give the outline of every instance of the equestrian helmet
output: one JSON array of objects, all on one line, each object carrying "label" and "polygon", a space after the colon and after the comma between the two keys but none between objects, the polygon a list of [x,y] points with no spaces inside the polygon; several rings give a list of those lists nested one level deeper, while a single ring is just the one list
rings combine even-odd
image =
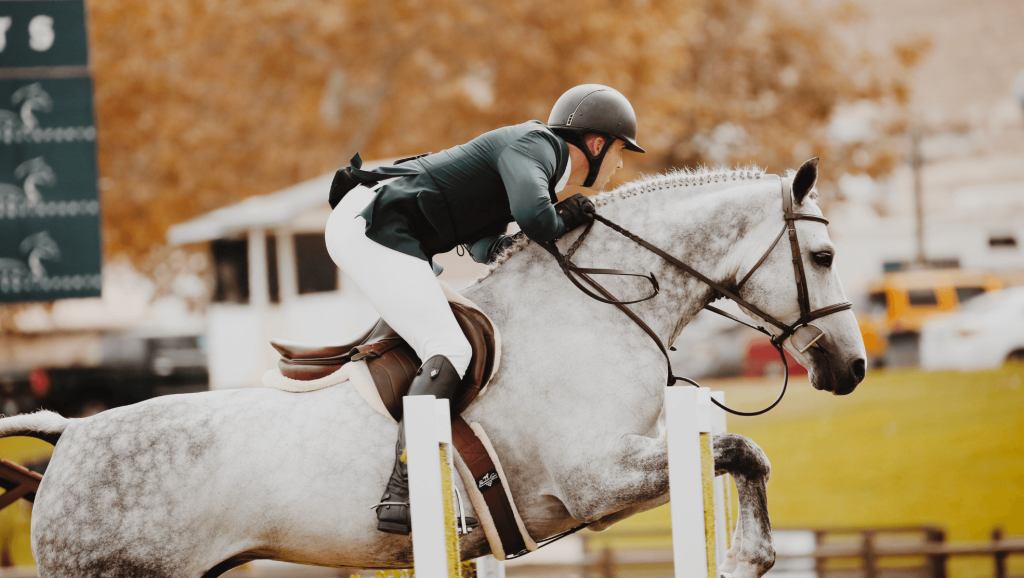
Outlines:
[{"label": "equestrian helmet", "polygon": [[[580,148],[587,157],[590,164],[590,171],[584,186],[591,186],[596,178],[604,157],[614,140],[619,139],[624,140],[626,149],[641,153],[646,151],[636,143],[637,124],[636,115],[629,101],[615,89],[600,84],[585,84],[569,89],[557,100],[551,111],[547,124],[550,129],[568,142]],[[582,137],[589,133],[594,133],[606,137],[607,141],[603,150],[596,156],[591,154]]]}]

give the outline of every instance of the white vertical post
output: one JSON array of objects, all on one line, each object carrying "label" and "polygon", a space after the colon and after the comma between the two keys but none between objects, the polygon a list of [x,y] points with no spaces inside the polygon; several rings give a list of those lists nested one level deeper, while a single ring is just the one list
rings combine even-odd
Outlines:
[{"label": "white vertical post", "polygon": [[[724,475],[715,477],[714,487],[716,549],[716,562],[720,566],[725,562],[729,541],[729,535],[728,520],[726,514],[727,509],[725,488],[726,480]],[[712,415],[712,424],[711,433],[715,436],[727,433],[726,412],[717,406],[711,407]],[[721,391],[711,392],[711,397],[724,405],[725,401],[725,393]]]},{"label": "white vertical post", "polygon": [[671,514],[675,578],[708,578],[707,551],[705,538],[703,493],[699,434],[698,389],[690,387],[667,387],[665,395]]},{"label": "white vertical post", "polygon": [[505,578],[505,566],[504,562],[498,560],[490,555],[476,559],[477,575],[478,578]]},{"label": "white vertical post", "polygon": [[289,227],[283,227],[275,230],[277,271],[280,301],[282,305],[291,303],[298,294],[298,282],[297,257],[294,245],[294,234]]},{"label": "white vertical post", "polygon": [[249,301],[251,307],[263,309],[268,305],[270,300],[269,287],[269,277],[266,247],[266,235],[264,229],[256,228],[249,230],[247,242]]},{"label": "white vertical post", "polygon": [[448,560],[439,443],[451,443],[450,419],[447,400],[436,400],[434,396],[406,396],[403,401],[408,463],[414,563],[417,578],[446,578],[448,574]]}]

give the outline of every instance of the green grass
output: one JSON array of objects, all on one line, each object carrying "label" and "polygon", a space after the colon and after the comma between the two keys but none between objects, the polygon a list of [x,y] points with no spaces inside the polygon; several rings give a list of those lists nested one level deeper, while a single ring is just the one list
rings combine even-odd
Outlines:
[{"label": "green grass", "polygon": [[[933,524],[945,528],[951,541],[987,540],[993,526],[1002,525],[1009,535],[1024,535],[1024,365],[1008,365],[998,370],[971,373],[904,371],[874,372],[850,396],[840,397],[813,390],[804,377],[794,380],[782,404],[764,416],[751,418],[729,416],[729,430],[750,437],[764,449],[772,464],[772,477],[768,487],[770,513],[774,527],[841,527]],[[705,384],[724,391],[732,407],[751,409],[765,406],[777,395],[778,381],[732,380]],[[669,528],[669,510],[665,506],[624,521],[610,531],[650,529]],[[951,563],[951,571],[958,575],[990,575],[991,562],[984,559],[981,571],[956,572],[961,562]]]},{"label": "green grass", "polygon": [[[946,528],[950,541],[986,540],[993,525],[1002,525],[1011,536],[1024,534],[1024,365],[1009,365],[998,370],[972,373],[927,373],[914,370],[873,373],[853,394],[841,398],[813,390],[803,377],[794,380],[784,402],[764,416],[752,418],[729,417],[729,430],[751,437],[765,450],[774,468],[768,488],[770,513],[775,527],[868,526],[932,524]],[[761,408],[777,396],[778,381],[733,380],[706,384],[725,391],[728,403],[738,408]],[[19,462],[48,454],[49,444],[25,438],[0,439],[0,456]],[[669,511],[666,506],[627,520],[603,535],[612,540],[619,530],[669,529]],[[990,575],[990,560],[979,560],[977,564],[951,562],[951,574],[962,577]],[[0,528],[11,528],[11,508],[0,514]],[[24,541],[15,541],[15,561],[24,561]]]}]

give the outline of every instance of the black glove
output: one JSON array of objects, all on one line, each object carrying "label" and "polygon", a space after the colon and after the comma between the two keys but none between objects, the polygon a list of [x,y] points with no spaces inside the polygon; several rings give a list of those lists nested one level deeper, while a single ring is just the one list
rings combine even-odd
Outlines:
[{"label": "black glove", "polygon": [[592,221],[596,211],[595,205],[586,197],[581,194],[576,194],[555,205],[556,211],[561,218],[565,226],[566,232]]}]

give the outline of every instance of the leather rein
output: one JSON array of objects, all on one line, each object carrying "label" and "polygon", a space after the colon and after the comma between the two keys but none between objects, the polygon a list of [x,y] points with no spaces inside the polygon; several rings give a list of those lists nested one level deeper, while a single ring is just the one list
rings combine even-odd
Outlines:
[{"label": "leather rein", "polygon": [[[712,402],[727,412],[740,416],[758,416],[774,408],[782,399],[788,386],[789,370],[782,343],[799,329],[822,317],[853,308],[851,302],[842,302],[811,311],[806,277],[795,224],[799,220],[811,220],[828,225],[828,220],[816,215],[793,212],[792,191],[787,192],[780,176],[784,224],[782,229],[771,245],[748,273],[732,289],[712,280],[666,252],[604,217],[596,213],[563,257],[553,242],[540,244],[556,258],[563,272],[576,287],[593,299],[617,306],[653,339],[665,357],[668,367],[668,385],[673,386],[680,380],[699,387],[698,383],[691,379],[674,375],[666,346],[660,338],[628,305],[652,299],[660,292],[659,284],[653,273],[645,275],[615,269],[581,268],[572,263],[571,259],[592,229],[595,222],[600,222],[709,286],[715,291],[716,298],[726,297],[782,332],[777,335],[761,326],[753,325],[709,304],[704,308],[765,334],[778,352],[784,367],[784,382],[778,398],[768,407],[756,412],[745,412],[734,410],[712,398]],[[800,316],[792,325],[782,322],[740,297],[739,293],[755,271],[763,264],[788,231],[796,282]],[[592,278],[591,275],[611,275],[641,277],[651,282],[653,292],[650,296],[630,301],[621,301]],[[580,278],[592,287],[593,292],[581,283]]]}]

